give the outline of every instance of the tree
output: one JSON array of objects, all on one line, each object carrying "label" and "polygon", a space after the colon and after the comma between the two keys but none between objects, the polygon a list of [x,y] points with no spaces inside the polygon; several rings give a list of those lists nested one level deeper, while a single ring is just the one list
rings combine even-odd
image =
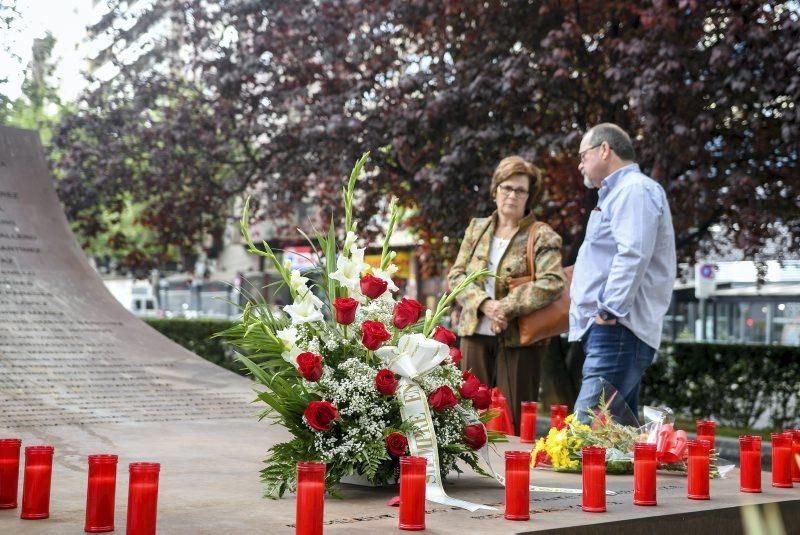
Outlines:
[{"label": "tree", "polygon": [[546,169],[548,194],[540,213],[564,236],[567,256],[573,255],[593,200],[577,172],[576,152],[582,131],[600,121],[614,121],[633,134],[642,167],[665,186],[672,203],[680,257],[691,260],[699,249],[713,249],[712,231],[729,238],[748,255],[757,254],[770,239],[790,254],[800,250],[797,138],[800,126],[796,107],[800,93],[800,24],[794,3],[748,1],[680,2],[520,1],[488,2],[400,0],[336,2],[325,0],[210,3],[204,0],[158,3],[132,29],[116,30],[122,12],[114,10],[94,30],[130,44],[150,34],[160,21],[171,21],[171,32],[129,63],[111,51],[102,56],[120,70],[118,75],[86,95],[82,109],[64,122],[55,146],[61,151],[59,189],[70,216],[92,233],[94,205],[113,205],[122,194],[147,202],[148,221],[162,226],[163,243],[197,243],[197,232],[211,230],[235,194],[258,191],[263,215],[279,214],[301,201],[328,207],[338,196],[343,177],[361,150],[372,149],[371,178],[360,183],[360,203],[378,207],[390,192],[415,211],[411,222],[429,247],[429,259],[451,258],[469,217],[489,212],[488,181],[494,166],[503,156],[519,152]]},{"label": "tree", "polygon": [[36,130],[40,132],[43,144],[47,145],[51,137],[53,125],[57,123],[64,107],[59,96],[57,83],[53,78],[57,64],[51,57],[56,40],[49,32],[42,38],[34,38],[32,46],[32,58],[28,65],[21,89],[21,95],[11,103],[5,120],[9,125]]},{"label": "tree", "polygon": [[[0,0],[0,31],[0,35],[4,36],[9,35],[13,27],[15,21],[19,14],[16,8],[16,0]],[[10,99],[1,89],[9,81],[4,77],[0,77],[0,123],[5,124],[8,111],[10,104]],[[3,40],[0,43],[0,59],[8,65],[19,62],[19,58],[13,54],[7,41]]]}]

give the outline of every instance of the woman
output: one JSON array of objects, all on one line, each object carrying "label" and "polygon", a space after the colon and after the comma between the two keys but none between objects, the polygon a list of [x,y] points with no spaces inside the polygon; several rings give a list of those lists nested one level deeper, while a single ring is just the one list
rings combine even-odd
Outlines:
[{"label": "woman", "polygon": [[517,155],[502,159],[492,176],[490,191],[496,206],[495,212],[489,217],[472,219],[465,233],[457,258],[448,275],[448,283],[451,289],[461,282],[468,273],[485,268],[497,276],[474,283],[456,298],[462,309],[459,322],[460,348],[463,355],[462,368],[470,371],[489,386],[498,386],[506,397],[512,410],[516,429],[519,425],[520,401],[538,400],[541,362],[546,348],[544,344],[520,346],[517,318],[547,305],[559,297],[564,287],[564,276],[561,263],[561,238],[546,224],[537,225],[534,252],[536,281],[522,284],[509,291],[508,282],[512,278],[530,276],[526,249],[529,231],[536,220],[532,211],[542,195],[543,183],[541,171]]}]

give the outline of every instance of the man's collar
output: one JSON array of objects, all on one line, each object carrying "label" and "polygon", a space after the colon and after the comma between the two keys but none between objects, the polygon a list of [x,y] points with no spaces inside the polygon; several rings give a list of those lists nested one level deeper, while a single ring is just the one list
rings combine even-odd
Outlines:
[{"label": "man's collar", "polygon": [[600,195],[604,196],[627,174],[633,172],[640,172],[640,169],[637,163],[632,163],[618,169],[609,175],[603,180],[599,191]]}]

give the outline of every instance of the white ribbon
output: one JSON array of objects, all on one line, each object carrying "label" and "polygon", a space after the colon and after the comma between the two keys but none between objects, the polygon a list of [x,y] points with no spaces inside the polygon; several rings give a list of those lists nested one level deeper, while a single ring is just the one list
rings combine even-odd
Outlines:
[{"label": "white ribbon", "polygon": [[412,423],[414,431],[408,437],[410,454],[427,458],[426,471],[426,499],[436,503],[464,508],[472,512],[481,509],[496,510],[496,508],[449,497],[443,489],[438,456],[438,447],[427,398],[422,388],[414,380],[438,366],[449,354],[448,346],[417,333],[401,336],[397,346],[388,346],[378,349],[375,353],[388,369],[401,376],[398,388],[395,395],[401,404],[401,416],[403,420]]},{"label": "white ribbon", "polygon": [[[582,488],[541,487],[543,486],[530,485],[529,490],[535,492],[541,492],[571,494],[582,494]],[[496,472],[490,461],[489,446],[488,441],[479,452],[484,461],[488,467],[492,475],[501,485],[505,486],[505,477]],[[462,419],[467,425],[480,424],[480,421],[473,416],[470,412],[459,406],[456,407]],[[606,491],[606,495],[612,496],[617,494],[613,491]]]},{"label": "white ribbon", "polygon": [[[472,512],[480,509],[497,510],[493,507],[448,497],[443,488],[438,456],[438,447],[427,398],[422,388],[415,382],[416,378],[436,368],[449,354],[448,346],[418,333],[401,336],[397,346],[385,346],[375,351],[376,356],[382,360],[384,365],[393,372],[401,376],[395,396],[400,402],[402,419],[413,424],[413,433],[407,437],[411,455],[426,457],[426,499],[436,503],[464,508]],[[531,491],[576,494],[581,494],[583,489],[530,486]],[[489,468],[493,476],[501,485],[505,486],[505,478],[494,470],[491,464],[487,444],[479,452]],[[455,406],[465,424],[481,423],[471,413],[460,406]],[[607,495],[615,495],[614,491],[607,491]]]}]

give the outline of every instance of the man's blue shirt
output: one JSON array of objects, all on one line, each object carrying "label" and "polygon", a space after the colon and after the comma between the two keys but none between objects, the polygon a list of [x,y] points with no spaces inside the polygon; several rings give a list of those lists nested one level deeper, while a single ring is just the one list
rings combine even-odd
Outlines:
[{"label": "man's blue shirt", "polygon": [[592,211],[587,227],[586,236],[577,256],[570,292],[571,296],[569,340],[573,341],[581,338],[591,325],[599,310],[605,310],[618,317],[619,322],[633,331],[638,338],[656,350],[660,344],[663,319],[670,302],[676,274],[675,238],[669,205],[663,187],[641,172],[637,164],[631,164],[619,169],[604,179],[600,187],[598,206]]}]

